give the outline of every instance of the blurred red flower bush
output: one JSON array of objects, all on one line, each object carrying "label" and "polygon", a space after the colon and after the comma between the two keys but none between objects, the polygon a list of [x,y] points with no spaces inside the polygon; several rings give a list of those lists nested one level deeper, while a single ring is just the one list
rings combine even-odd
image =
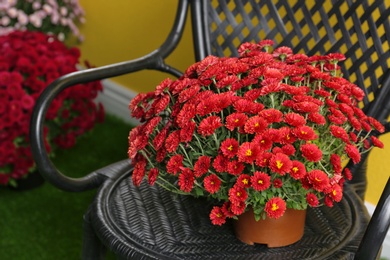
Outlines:
[{"label": "blurred red flower bush", "polygon": [[[68,48],[53,36],[49,36],[41,32],[17,31],[0,37],[0,184],[16,186],[16,181],[35,169],[29,144],[29,123],[32,110],[36,100],[45,87],[57,78],[63,75],[77,70],[76,66],[79,61],[80,53],[77,48]],[[96,122],[102,121],[104,117],[104,111],[101,104],[97,105],[93,102],[102,87],[101,82],[92,82],[67,89],[54,101],[47,113],[47,123],[44,130],[48,151],[52,152],[55,147],[66,148],[72,147],[76,141],[76,137],[93,128]]]}]

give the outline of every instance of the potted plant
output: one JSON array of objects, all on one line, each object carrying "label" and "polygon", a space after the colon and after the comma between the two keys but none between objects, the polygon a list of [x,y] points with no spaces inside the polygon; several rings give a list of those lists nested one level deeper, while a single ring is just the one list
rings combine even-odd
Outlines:
[{"label": "potted plant", "polygon": [[[26,178],[30,172],[34,172],[35,166],[31,153],[28,134],[31,114],[36,100],[47,85],[60,76],[77,70],[76,66],[79,61],[80,52],[76,47],[68,48],[60,41],[56,37],[47,35],[41,32],[15,31],[6,35],[0,36],[0,165],[0,185],[16,186],[20,180]],[[102,90],[101,82],[91,82],[66,90],[54,101],[47,113],[47,123],[44,130],[47,143],[47,148],[52,156],[56,147],[68,148],[73,146],[78,136],[93,128],[95,123],[103,120],[104,114],[102,105],[94,102],[98,92]]]},{"label": "potted plant", "polygon": [[[216,202],[210,213],[211,222],[216,225],[223,225],[228,218],[239,219],[252,212],[253,223],[248,226],[252,230],[254,223],[267,219],[283,219],[290,210],[297,210],[304,220],[306,207],[330,206],[342,199],[344,182],[351,179],[351,171],[342,167],[343,161],[350,159],[355,163],[360,162],[360,153],[368,151],[373,146],[384,147],[375,136],[369,134],[374,130],[383,132],[384,128],[377,120],[365,115],[358,105],[365,93],[357,86],[341,77],[338,62],[346,59],[341,53],[309,57],[303,54],[293,54],[289,47],[279,47],[269,54],[273,41],[265,40],[258,43],[244,43],[239,48],[240,56],[231,58],[210,56],[190,66],[179,80],[166,79],[152,92],[139,94],[131,102],[129,107],[133,116],[141,120],[142,124],[132,129],[129,135],[129,147],[128,154],[134,164],[133,183],[138,186],[145,177],[151,186],[156,183],[173,192],[211,199]],[[303,233],[303,225],[300,233],[290,241],[273,244],[269,246],[290,244],[300,239]],[[238,237],[248,243],[268,241],[247,239],[237,230]]]}]

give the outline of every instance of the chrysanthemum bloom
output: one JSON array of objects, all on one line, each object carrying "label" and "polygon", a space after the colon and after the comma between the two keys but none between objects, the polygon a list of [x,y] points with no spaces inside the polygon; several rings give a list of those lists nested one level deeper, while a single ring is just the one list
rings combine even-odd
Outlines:
[{"label": "chrysanthemum bloom", "polygon": [[281,188],[283,186],[283,182],[280,178],[276,178],[275,180],[274,178],[273,184],[274,188]]},{"label": "chrysanthemum bloom", "polygon": [[183,127],[194,117],[196,113],[195,109],[195,105],[190,103],[185,103],[182,108],[178,114],[176,118],[176,123],[180,126],[178,127]]},{"label": "chrysanthemum bloom", "polygon": [[182,172],[179,175],[179,182],[178,182],[180,190],[186,192],[190,192],[192,189],[195,181],[193,172],[189,169],[188,168],[184,168]]},{"label": "chrysanthemum bloom", "polygon": [[222,152],[226,157],[231,158],[232,158],[237,155],[239,144],[237,140],[233,138],[227,138],[221,143],[221,147],[220,148]]},{"label": "chrysanthemum bloom", "polygon": [[305,119],[302,115],[292,112],[288,113],[284,116],[284,121],[288,124],[295,127],[301,126],[306,124],[306,120]]},{"label": "chrysanthemum bloom", "polygon": [[261,167],[265,167],[269,165],[269,161],[270,159],[273,155],[272,153],[268,152],[263,152],[258,155],[258,157],[255,162],[256,165]]},{"label": "chrysanthemum bloom", "polygon": [[252,141],[254,144],[259,146],[260,150],[264,151],[268,150],[272,147],[273,143],[269,136],[265,134],[259,134],[255,136],[255,137]]},{"label": "chrysanthemum bloom", "polygon": [[231,207],[231,203],[228,201],[226,202],[222,205],[222,211],[226,217],[232,218],[233,217],[237,215],[235,214],[234,214]]},{"label": "chrysanthemum bloom", "polygon": [[356,146],[351,144],[347,144],[345,148],[345,151],[347,154],[352,160],[355,164],[359,162],[360,162],[361,156],[357,147]]},{"label": "chrysanthemum bloom", "polygon": [[236,128],[244,126],[248,118],[244,113],[232,113],[226,117],[226,125],[225,123],[226,128],[232,131]]},{"label": "chrysanthemum bloom", "polygon": [[206,156],[204,155],[199,157],[194,166],[194,174],[196,177],[200,177],[206,173],[207,173],[210,167],[211,159],[209,156]]},{"label": "chrysanthemum bloom", "polygon": [[249,188],[251,185],[251,176],[250,176],[247,174],[241,174],[238,178],[235,185],[239,185],[245,188]]},{"label": "chrysanthemum bloom", "polygon": [[309,143],[305,144],[303,144],[300,149],[301,153],[302,151],[302,156],[309,161],[313,162],[317,162],[321,160],[322,156],[322,152],[318,147],[317,145]]},{"label": "chrysanthemum bloom", "polygon": [[228,193],[229,195],[229,200],[233,205],[238,203],[243,202],[247,199],[248,195],[247,191],[243,187],[238,185],[234,185],[229,191]]},{"label": "chrysanthemum bloom", "polygon": [[325,190],[325,189],[329,187],[329,178],[326,173],[320,170],[319,170],[316,169],[309,172],[308,173],[308,179],[311,184],[315,190],[320,191],[320,192]]},{"label": "chrysanthemum bloom", "polygon": [[317,207],[319,205],[319,201],[316,195],[312,193],[308,192],[310,193],[307,193],[306,198],[306,200],[311,207]]},{"label": "chrysanthemum bloom", "polygon": [[342,169],[341,161],[340,157],[336,154],[332,154],[330,157],[330,161],[332,165],[333,169],[335,173],[341,173]]},{"label": "chrysanthemum bloom", "polygon": [[340,202],[342,198],[343,195],[341,186],[337,184],[335,184],[330,187],[330,192],[328,194],[332,199],[333,200],[337,202]]},{"label": "chrysanthemum bloom", "polygon": [[171,153],[175,152],[178,146],[179,146],[180,140],[180,132],[181,131],[177,130],[168,135],[167,139],[165,141],[165,147],[167,151]]},{"label": "chrysanthemum bloom", "polygon": [[260,133],[261,133],[266,129],[267,125],[267,121],[263,118],[259,116],[253,116],[248,119],[245,124],[244,127],[245,132],[249,134]]},{"label": "chrysanthemum bloom", "polygon": [[286,209],[286,203],[282,198],[278,197],[273,197],[275,198],[271,198],[265,205],[265,209],[264,209],[267,214],[268,217],[271,218],[277,219],[281,217],[284,213]]},{"label": "chrysanthemum bloom", "polygon": [[349,168],[344,168],[343,173],[345,177],[347,180],[351,180],[352,178],[352,174]]},{"label": "chrysanthemum bloom", "polygon": [[270,186],[270,181],[271,179],[269,175],[263,172],[256,171],[256,173],[255,171],[252,177],[251,175],[251,184],[253,188],[254,189],[258,191],[263,191],[269,188]]},{"label": "chrysanthemum bloom", "polygon": [[222,155],[217,155],[217,156],[214,160],[212,164],[214,168],[216,171],[221,173],[226,171],[229,160],[228,158]]},{"label": "chrysanthemum bloom", "polygon": [[269,167],[272,171],[281,174],[279,175],[284,175],[290,171],[292,166],[292,163],[288,156],[282,153],[275,153],[270,159],[269,163]]},{"label": "chrysanthemum bloom", "polygon": [[300,126],[296,128],[292,131],[292,135],[293,133],[298,139],[303,140],[309,141],[310,140],[314,140],[318,138],[314,131],[311,127],[304,125],[305,126]]},{"label": "chrysanthemum bloom", "polygon": [[221,208],[215,205],[211,211],[210,215],[210,219],[212,223],[212,224],[221,226],[223,224],[226,222],[226,217],[223,212]]},{"label": "chrysanthemum bloom", "polygon": [[200,135],[204,136],[208,136],[214,133],[216,129],[222,126],[221,119],[219,116],[209,116],[201,121],[199,124],[197,131]]},{"label": "chrysanthemum bloom", "polygon": [[282,153],[287,154],[285,155],[290,156],[294,155],[294,154],[296,151],[295,147],[291,144],[288,144],[284,145],[281,147]]},{"label": "chrysanthemum bloom", "polygon": [[348,143],[349,141],[349,137],[345,130],[342,127],[334,125],[331,125],[330,127],[330,131],[333,136],[342,140],[343,142]]},{"label": "chrysanthemum bloom", "polygon": [[249,142],[244,142],[239,148],[237,154],[239,161],[247,163],[253,163],[257,158],[260,152],[259,147],[253,143]]},{"label": "chrysanthemum bloom", "polygon": [[270,108],[271,109],[267,109],[260,111],[259,115],[264,118],[267,122],[269,124],[277,122],[279,122],[282,120],[283,114],[282,112],[276,109]]},{"label": "chrysanthemum bloom", "polygon": [[216,193],[220,188],[221,182],[217,175],[213,174],[210,175],[204,178],[204,184],[205,190],[212,194]]},{"label": "chrysanthemum bloom", "polygon": [[232,161],[227,162],[227,172],[230,174],[234,175],[238,175],[242,173],[245,167],[245,164],[236,160],[232,160]]},{"label": "chrysanthemum bloom", "polygon": [[154,168],[150,169],[150,170],[148,174],[148,183],[153,186],[156,180],[157,180],[158,174],[159,173],[158,168]]},{"label": "chrysanthemum bloom", "polygon": [[236,215],[242,215],[240,214],[244,213],[245,209],[246,209],[246,205],[245,201],[236,201],[236,203],[231,203],[231,211]]},{"label": "chrysanthemum bloom", "polygon": [[180,172],[180,167],[184,166],[183,165],[182,163],[183,159],[183,155],[177,154],[173,156],[172,156],[167,163],[167,165],[166,167],[167,173],[174,174],[178,174],[176,173]]},{"label": "chrysanthemum bloom", "polygon": [[293,160],[292,163],[292,167],[290,171],[290,175],[295,179],[297,180],[302,178],[306,176],[306,168],[302,162],[295,160]]},{"label": "chrysanthemum bloom", "polygon": [[372,142],[375,147],[384,148],[384,144],[376,137],[375,136],[371,136],[371,140]]},{"label": "chrysanthemum bloom", "polygon": [[135,186],[140,186],[142,180],[145,175],[146,160],[138,160],[134,167],[134,169],[132,175],[132,180]]}]

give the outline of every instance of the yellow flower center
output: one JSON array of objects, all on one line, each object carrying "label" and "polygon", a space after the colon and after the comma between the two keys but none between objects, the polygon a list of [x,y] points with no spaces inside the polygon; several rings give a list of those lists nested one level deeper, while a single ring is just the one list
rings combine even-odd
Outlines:
[{"label": "yellow flower center", "polygon": [[317,182],[321,182],[321,179],[315,178],[316,183]]},{"label": "yellow flower center", "polygon": [[252,154],[252,152],[249,148],[245,153],[246,156],[251,156]]},{"label": "yellow flower center", "polygon": [[241,196],[241,192],[237,192],[236,194],[238,198],[239,197]]},{"label": "yellow flower center", "polygon": [[337,191],[335,190],[333,190],[332,193],[335,197],[337,195]]},{"label": "yellow flower center", "polygon": [[283,165],[283,163],[279,160],[277,160],[276,163],[276,167],[279,169],[281,169]]},{"label": "yellow flower center", "polygon": [[222,214],[221,213],[217,213],[216,216],[217,218],[221,218],[222,216]]},{"label": "yellow flower center", "polygon": [[258,180],[258,184],[263,184],[263,180]]},{"label": "yellow flower center", "polygon": [[275,203],[273,203],[272,206],[271,210],[274,211],[278,210],[279,208],[277,204]]},{"label": "yellow flower center", "polygon": [[302,130],[301,133],[301,134],[306,135],[307,133],[307,132]]},{"label": "yellow flower center", "polygon": [[240,121],[237,119],[234,120],[235,124],[236,123]]},{"label": "yellow flower center", "polygon": [[254,126],[255,127],[259,127],[259,123],[257,121]]},{"label": "yellow flower center", "polygon": [[266,142],[263,140],[261,140],[260,143],[263,144]]},{"label": "yellow flower center", "polygon": [[230,151],[234,150],[233,149],[233,146],[231,144],[227,149]]},{"label": "yellow flower center", "polygon": [[298,167],[293,167],[292,170],[294,173],[298,172],[299,168],[298,170]]},{"label": "yellow flower center", "polygon": [[249,183],[248,179],[244,178],[242,181],[243,184],[247,185]]}]

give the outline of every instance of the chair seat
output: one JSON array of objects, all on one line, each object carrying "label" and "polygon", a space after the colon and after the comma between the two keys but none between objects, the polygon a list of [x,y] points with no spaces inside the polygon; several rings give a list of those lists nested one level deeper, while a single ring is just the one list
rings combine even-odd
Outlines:
[{"label": "chair seat", "polygon": [[[249,246],[239,241],[234,234],[232,220],[221,227],[212,225],[209,219],[209,214],[212,204],[205,200],[173,194],[158,186],[150,186],[144,181],[140,187],[134,187],[131,178],[131,168],[124,174],[117,174],[113,176],[100,188],[89,212],[93,227],[104,244],[119,256],[130,259],[280,259],[352,259],[358,247],[364,232],[361,227],[366,227],[369,217],[363,203],[355,204],[360,200],[350,185],[346,185],[344,199],[331,208],[323,207],[308,210],[304,235],[300,241],[290,246],[278,248],[268,248],[264,245]],[[109,167],[111,172],[115,172],[115,168],[123,168],[129,161],[122,161]]]}]

